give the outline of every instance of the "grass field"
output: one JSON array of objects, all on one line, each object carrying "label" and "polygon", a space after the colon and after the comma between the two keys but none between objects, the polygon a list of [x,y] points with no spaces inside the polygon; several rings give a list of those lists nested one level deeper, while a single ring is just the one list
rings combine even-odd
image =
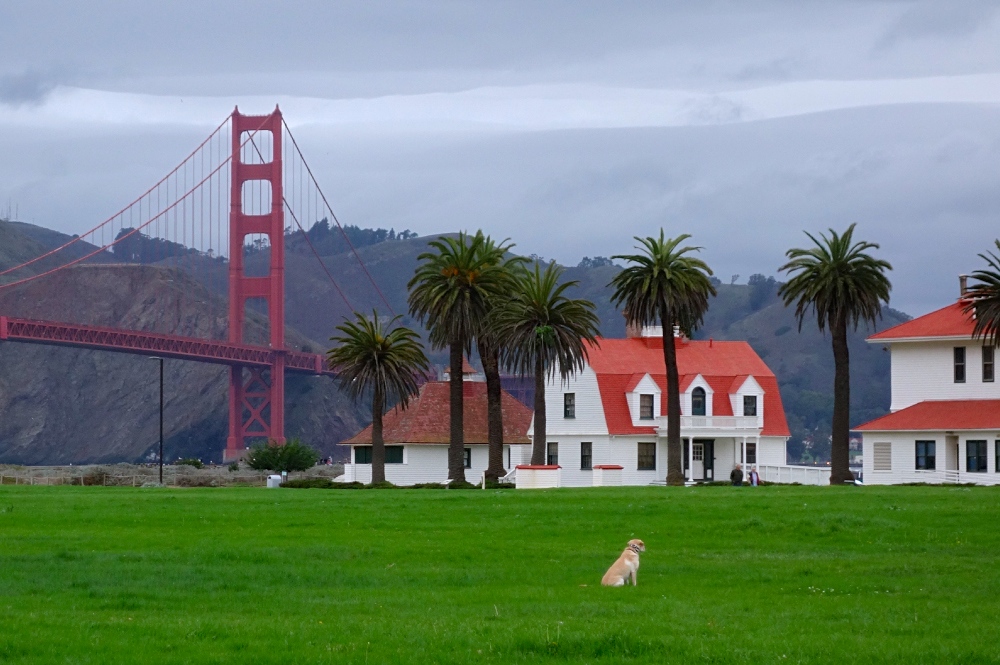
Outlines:
[{"label": "grass field", "polygon": [[[1000,490],[991,488],[824,488],[790,487],[616,488],[540,491],[161,489],[1,486],[0,491],[0,662],[421,663],[619,662],[738,663],[853,662],[1000,663],[996,629],[1000,608]],[[602,588],[599,578],[631,537],[643,538],[647,546],[635,588]]]}]

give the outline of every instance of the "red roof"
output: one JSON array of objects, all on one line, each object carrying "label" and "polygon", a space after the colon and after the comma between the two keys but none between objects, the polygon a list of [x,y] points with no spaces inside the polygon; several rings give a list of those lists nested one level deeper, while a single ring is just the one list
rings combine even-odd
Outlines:
[{"label": "red roof", "polygon": [[[383,437],[386,444],[447,444],[450,440],[450,409],[449,382],[435,381],[423,385],[418,396],[405,411],[395,408],[384,415],[383,422]],[[463,385],[464,391],[464,439],[466,444],[488,444],[486,383],[465,381]],[[505,443],[526,444],[530,442],[526,434],[531,422],[532,411],[504,390],[501,401],[503,416]],[[369,426],[353,437],[341,443],[344,445],[371,445],[373,429]]]},{"label": "red roof", "polygon": [[868,432],[896,431],[983,430],[993,430],[1000,429],[1000,400],[987,400],[956,400],[924,401],[879,418],[854,428],[855,431]]},{"label": "red roof", "polygon": [[870,336],[868,341],[887,341],[903,339],[947,337],[972,337],[974,325],[973,319],[962,311],[965,305],[964,301],[958,301],[948,306],[898,325]]},{"label": "red roof", "polygon": [[[764,391],[764,426],[761,434],[771,436],[790,436],[776,379],[773,373],[747,343],[742,341],[684,341],[677,345],[677,359],[680,384],[683,391],[699,373],[714,391],[714,415],[733,415],[728,391],[738,389],[748,376],[753,376]],[[634,376],[649,373],[665,395],[666,383],[662,338],[627,338],[623,339],[599,339],[599,347],[588,346],[589,362],[596,374],[610,434],[654,434],[655,426],[634,427],[625,395],[638,383]],[[661,415],[666,415],[667,399],[661,399]]]}]

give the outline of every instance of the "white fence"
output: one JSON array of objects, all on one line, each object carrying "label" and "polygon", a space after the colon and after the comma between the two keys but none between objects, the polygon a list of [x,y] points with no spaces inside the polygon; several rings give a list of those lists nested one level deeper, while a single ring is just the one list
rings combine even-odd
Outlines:
[{"label": "white fence", "polygon": [[[712,429],[735,430],[760,430],[761,424],[757,416],[687,416],[681,415],[681,429]],[[667,428],[666,418],[662,417],[662,427]]]},{"label": "white fence", "polygon": [[830,485],[831,468],[827,467],[795,466],[789,465],[758,465],[757,469],[762,481],[777,483],[799,483],[803,485]]}]

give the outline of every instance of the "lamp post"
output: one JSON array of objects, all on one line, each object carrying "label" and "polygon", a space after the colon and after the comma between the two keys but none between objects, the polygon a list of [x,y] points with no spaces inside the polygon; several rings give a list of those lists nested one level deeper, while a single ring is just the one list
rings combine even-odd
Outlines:
[{"label": "lamp post", "polygon": [[164,359],[161,357],[151,357],[151,360],[159,360],[159,453],[158,457],[159,461],[159,484],[163,485],[163,443],[164,421]]}]

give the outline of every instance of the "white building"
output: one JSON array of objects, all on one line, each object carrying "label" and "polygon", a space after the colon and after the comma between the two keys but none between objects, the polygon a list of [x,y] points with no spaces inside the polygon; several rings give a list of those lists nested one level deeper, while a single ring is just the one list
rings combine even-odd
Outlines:
[{"label": "white building", "polygon": [[967,301],[961,297],[956,303],[871,336],[868,342],[883,345],[891,352],[891,413],[857,427],[863,436],[863,476],[865,484],[894,484],[906,482],[1000,484],[1000,387],[995,380],[995,348],[973,338],[973,320],[962,311]]},{"label": "white building", "polygon": [[[545,395],[547,416],[546,462],[561,466],[561,486],[591,486],[597,465],[621,465],[624,485],[642,485],[665,482],[667,466],[666,381],[661,330],[656,326],[622,339],[599,339],[599,345],[588,347],[589,359],[584,369],[564,383],[557,376],[547,382]],[[764,479],[828,484],[829,470],[786,466],[786,444],[789,433],[775,375],[745,341],[691,341],[679,337],[676,344],[681,396],[681,430],[685,476],[692,481],[728,480],[735,463],[756,464]]]},{"label": "white building", "polygon": [[[383,438],[386,445],[385,480],[397,485],[446,482],[448,478],[448,452],[450,437],[450,419],[449,382],[433,381],[422,386],[419,394],[405,411],[395,408],[386,413],[383,420]],[[475,483],[479,482],[488,466],[488,440],[486,384],[469,370],[465,373],[464,392],[465,480]],[[526,455],[518,449],[528,449],[530,441],[525,434],[531,419],[531,410],[504,391],[502,398],[504,436],[503,463],[508,471]],[[369,483],[371,479],[372,428],[370,426],[341,444],[350,446],[351,456],[344,473],[336,481]]]}]

